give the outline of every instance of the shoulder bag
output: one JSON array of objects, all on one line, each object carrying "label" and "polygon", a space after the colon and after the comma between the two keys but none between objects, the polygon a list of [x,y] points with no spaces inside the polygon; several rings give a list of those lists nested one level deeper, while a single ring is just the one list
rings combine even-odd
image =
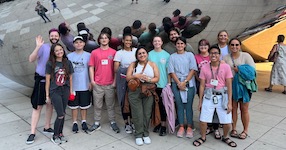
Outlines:
[{"label": "shoulder bag", "polygon": [[[128,84],[127,84],[130,91],[136,91],[136,89],[140,86],[140,82],[141,83],[139,79],[135,78],[137,79],[132,79],[128,81]],[[146,66],[148,63],[148,61],[144,66],[141,73],[142,75],[144,71]]]},{"label": "shoulder bag", "polygon": [[275,62],[278,55],[279,44],[277,44],[277,47],[275,51],[274,52],[272,51],[271,50],[268,56],[268,61],[271,62]]}]

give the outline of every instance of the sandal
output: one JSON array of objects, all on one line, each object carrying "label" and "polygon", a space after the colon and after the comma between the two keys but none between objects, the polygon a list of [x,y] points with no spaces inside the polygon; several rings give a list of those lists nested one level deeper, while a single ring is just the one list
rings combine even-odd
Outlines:
[{"label": "sandal", "polygon": [[219,130],[215,130],[214,133],[215,140],[216,139],[221,139],[221,136]]},{"label": "sandal", "polygon": [[237,137],[239,136],[236,130],[232,130],[230,133],[230,136],[235,138],[239,138]]},{"label": "sandal", "polygon": [[203,144],[206,140],[205,138],[205,140],[201,138],[198,139],[193,142],[193,145],[197,147]]},{"label": "sandal", "polygon": [[272,89],[268,87],[269,88],[265,88],[265,91],[270,92],[272,92]]},{"label": "sandal", "polygon": [[206,131],[206,135],[207,135],[214,132],[213,128],[209,128],[209,126]]},{"label": "sandal", "polygon": [[286,91],[281,92],[284,94],[286,94]]},{"label": "sandal", "polygon": [[231,147],[237,147],[237,144],[229,138],[226,138],[222,137],[222,141],[229,145]]},{"label": "sandal", "polygon": [[239,139],[246,139],[248,135],[247,133],[243,131],[240,135],[239,133],[239,137],[238,135]]}]

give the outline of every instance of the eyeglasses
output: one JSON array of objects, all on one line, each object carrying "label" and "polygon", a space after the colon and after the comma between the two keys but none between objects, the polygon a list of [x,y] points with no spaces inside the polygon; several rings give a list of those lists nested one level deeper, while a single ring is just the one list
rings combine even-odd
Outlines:
[{"label": "eyeglasses", "polygon": [[229,44],[232,46],[239,46],[239,44]]},{"label": "eyeglasses", "polygon": [[219,55],[221,53],[217,52],[212,52],[214,53],[210,53],[210,55]]}]

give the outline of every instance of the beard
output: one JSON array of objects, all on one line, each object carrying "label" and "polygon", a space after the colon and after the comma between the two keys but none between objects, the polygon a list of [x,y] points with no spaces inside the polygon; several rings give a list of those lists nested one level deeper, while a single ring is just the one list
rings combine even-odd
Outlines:
[{"label": "beard", "polygon": [[[50,42],[53,44],[55,44],[59,42],[59,39],[50,39]],[[56,42],[52,42],[55,40],[56,40]]]},{"label": "beard", "polygon": [[179,37],[174,37],[170,40],[173,42],[176,42],[178,38]]}]

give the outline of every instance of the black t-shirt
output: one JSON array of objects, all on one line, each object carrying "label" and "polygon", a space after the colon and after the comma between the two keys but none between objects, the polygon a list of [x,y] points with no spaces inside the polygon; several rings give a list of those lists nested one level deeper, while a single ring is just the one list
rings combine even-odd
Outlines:
[{"label": "black t-shirt", "polygon": [[[50,90],[56,89],[57,87],[62,86],[70,86],[68,75],[65,74],[65,69],[63,67],[63,63],[61,62],[56,62],[55,72],[54,70],[53,74],[53,78],[51,79],[50,86]],[[50,61],[48,61],[46,65],[46,74],[51,74],[52,72],[52,66]],[[73,67],[70,61],[68,59],[68,63],[69,73],[72,74],[74,72]]]}]

